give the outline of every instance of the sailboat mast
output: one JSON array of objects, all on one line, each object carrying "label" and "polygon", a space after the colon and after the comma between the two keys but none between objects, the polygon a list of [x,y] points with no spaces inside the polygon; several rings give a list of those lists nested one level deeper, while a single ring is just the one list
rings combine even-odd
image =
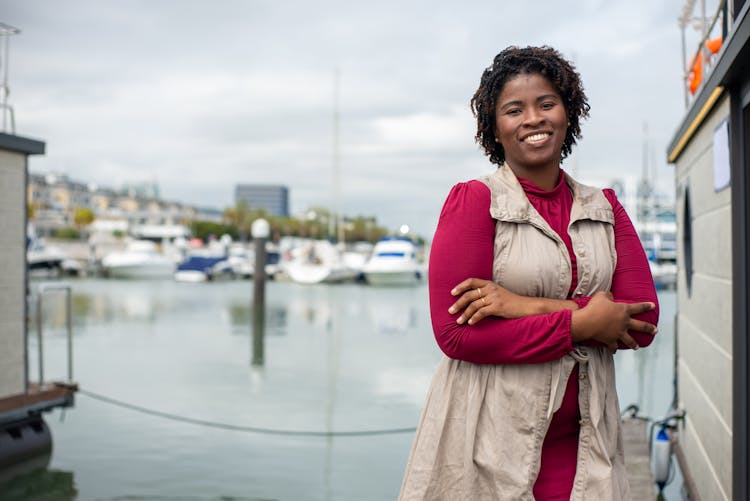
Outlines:
[{"label": "sailboat mast", "polygon": [[340,160],[339,129],[339,104],[340,82],[340,72],[337,67],[334,72],[334,92],[333,127],[333,173],[334,205],[334,211],[329,220],[329,234],[333,236],[335,225],[337,242],[344,243],[344,227],[342,219],[341,202]]}]

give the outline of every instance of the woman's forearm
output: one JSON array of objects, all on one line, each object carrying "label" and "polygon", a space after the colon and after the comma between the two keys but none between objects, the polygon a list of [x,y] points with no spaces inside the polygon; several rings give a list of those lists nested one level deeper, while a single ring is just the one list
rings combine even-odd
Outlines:
[{"label": "woman's forearm", "polygon": [[520,301],[521,307],[532,315],[521,318],[487,318],[475,325],[457,324],[458,314],[448,313],[456,299],[450,292],[460,282],[468,277],[479,277],[485,280],[491,280],[495,223],[489,212],[489,189],[478,181],[456,185],[446,200],[430,251],[429,284],[431,315],[436,341],[445,354],[449,357],[475,363],[540,363],[559,359],[573,349],[570,333],[570,310],[576,306],[571,302],[526,298]]}]

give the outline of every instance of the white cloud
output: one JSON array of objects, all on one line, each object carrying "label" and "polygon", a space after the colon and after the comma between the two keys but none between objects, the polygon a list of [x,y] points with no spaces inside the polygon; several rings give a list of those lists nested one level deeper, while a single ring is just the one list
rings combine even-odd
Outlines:
[{"label": "white cloud", "polygon": [[422,112],[399,116],[387,117],[378,117],[374,119],[372,125],[381,140],[391,149],[424,149],[434,151],[436,150],[471,147],[475,124],[467,110],[453,109],[446,113]]},{"label": "white cloud", "polygon": [[482,71],[498,51],[508,45],[551,44],[576,61],[593,106],[576,159],[578,172],[588,177],[609,178],[624,170],[640,170],[643,121],[648,123],[656,161],[663,165],[664,151],[682,114],[679,33],[675,23],[682,2],[655,3],[643,0],[626,4],[589,0],[574,7],[552,1],[531,9],[521,3],[502,5],[489,1],[463,5],[422,1],[355,4],[337,0],[320,3],[225,0],[219,8],[209,2],[193,0],[175,2],[73,0],[58,2],[0,0],[4,21],[23,30],[12,39],[10,69],[11,103],[16,111],[19,134],[46,140],[47,155],[30,159],[32,171],[66,171],[71,177],[104,185],[157,177],[164,195],[192,203],[222,207],[232,203],[233,186],[239,182],[278,182],[290,185],[293,210],[331,202],[334,67],[340,69],[340,137],[344,207],[348,212],[375,214],[391,228],[405,222],[429,237],[446,193],[454,183],[489,172],[492,167],[473,142],[473,119],[467,105]]}]

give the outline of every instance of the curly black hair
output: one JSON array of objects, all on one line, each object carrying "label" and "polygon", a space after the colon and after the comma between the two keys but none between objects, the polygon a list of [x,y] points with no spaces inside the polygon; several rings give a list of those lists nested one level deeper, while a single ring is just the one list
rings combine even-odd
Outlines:
[{"label": "curly black hair", "polygon": [[505,161],[505,153],[502,145],[495,141],[495,113],[496,101],[506,82],[520,74],[539,74],[547,78],[559,93],[563,101],[569,124],[563,144],[561,160],[567,157],[576,141],[581,138],[580,119],[588,116],[590,107],[579,75],[572,64],[568,61],[556,50],[548,46],[519,48],[511,45],[495,56],[492,65],[485,69],[482,75],[479,87],[471,99],[470,106],[477,120],[477,130],[475,138],[493,163],[500,165]]}]

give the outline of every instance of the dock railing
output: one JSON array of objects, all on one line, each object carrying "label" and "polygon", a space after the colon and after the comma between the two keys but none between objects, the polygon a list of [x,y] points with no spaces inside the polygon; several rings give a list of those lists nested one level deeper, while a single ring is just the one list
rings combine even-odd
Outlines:
[{"label": "dock railing", "polygon": [[[73,383],[73,356],[72,323],[72,290],[70,284],[58,283],[46,283],[38,285],[36,301],[36,324],[38,348],[38,373],[39,379],[37,384],[41,387],[44,383],[43,319],[43,299],[46,293],[63,291],[65,294],[65,319],[67,335],[67,383]],[[29,390],[29,365],[27,362],[26,367],[25,390],[28,395]]]},{"label": "dock railing", "polygon": [[[688,65],[684,68],[683,83],[684,87],[685,107],[688,108],[693,96],[697,95],[700,88],[706,82],[721,48],[726,39],[728,31],[731,27],[731,17],[728,11],[729,7],[727,0],[719,0],[715,14],[711,19],[707,19],[705,0],[701,0],[701,17],[694,17],[695,0],[687,0],[678,21],[681,30],[683,63]],[[685,30],[690,25],[700,29],[701,36],[696,49],[687,60]],[[717,37],[714,30],[721,19],[721,30]]]}]

